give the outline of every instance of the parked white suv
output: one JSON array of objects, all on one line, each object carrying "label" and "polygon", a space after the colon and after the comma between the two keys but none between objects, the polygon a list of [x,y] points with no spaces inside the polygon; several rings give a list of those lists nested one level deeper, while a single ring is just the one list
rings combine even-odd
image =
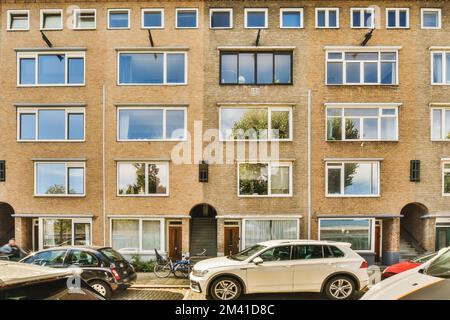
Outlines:
[{"label": "parked white suv", "polygon": [[204,260],[197,263],[194,267],[190,277],[191,290],[202,293],[217,300],[235,300],[242,294],[255,293],[306,292],[321,292],[331,299],[342,300],[351,298],[355,291],[364,289],[369,283],[368,266],[366,261],[351,249],[349,243],[307,240],[275,240],[260,243],[250,247],[235,255]]}]

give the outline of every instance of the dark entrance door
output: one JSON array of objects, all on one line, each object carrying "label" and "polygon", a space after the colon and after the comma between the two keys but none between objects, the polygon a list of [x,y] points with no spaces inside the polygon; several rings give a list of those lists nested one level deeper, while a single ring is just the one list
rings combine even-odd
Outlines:
[{"label": "dark entrance door", "polygon": [[439,250],[446,247],[450,246],[450,225],[448,226],[437,226],[436,229],[436,250]]},{"label": "dark entrance door", "polygon": [[239,250],[239,227],[225,227],[224,230],[224,243],[225,255],[231,255],[236,254]]},{"label": "dark entrance door", "polygon": [[216,210],[211,206],[207,204],[200,204],[194,207],[193,207],[190,213],[191,218],[190,227],[190,252],[191,256],[199,254],[206,249],[206,254],[208,257],[217,256],[217,229]]},{"label": "dark entrance door", "polygon": [[170,257],[175,260],[180,260],[182,255],[182,229],[181,225],[169,225],[169,257]]},{"label": "dark entrance door", "polygon": [[15,233],[14,213],[13,209],[9,204],[0,202],[0,246],[2,246],[9,241],[9,239],[13,238]]},{"label": "dark entrance door", "polygon": [[375,230],[375,262],[377,262],[377,263],[381,261],[382,249],[382,228],[381,221],[376,221]]}]

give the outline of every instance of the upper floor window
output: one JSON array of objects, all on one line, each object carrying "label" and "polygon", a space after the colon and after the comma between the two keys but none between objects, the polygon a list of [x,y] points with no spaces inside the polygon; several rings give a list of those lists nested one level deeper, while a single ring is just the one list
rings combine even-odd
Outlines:
[{"label": "upper floor window", "polygon": [[130,9],[108,9],[108,28],[111,29],[129,29],[130,27]]},{"label": "upper floor window", "polygon": [[386,26],[388,29],[392,29],[396,28],[401,29],[409,28],[409,9],[407,8],[390,8],[386,9]]},{"label": "upper floor window", "polygon": [[375,28],[375,9],[373,8],[351,8],[351,27],[354,28]]},{"label": "upper floor window", "polygon": [[85,128],[84,125],[84,109],[72,108],[63,109],[55,108],[20,108],[18,111],[18,141],[83,141]]},{"label": "upper floor window", "polygon": [[450,140],[450,108],[431,108],[431,139],[436,141],[443,140]]},{"label": "upper floor window", "polygon": [[221,52],[221,84],[292,84],[292,52]]},{"label": "upper floor window", "polygon": [[28,30],[29,30],[29,10],[8,10],[7,13],[7,30],[21,31]]},{"label": "upper floor window", "polygon": [[316,8],[316,28],[339,28],[339,9],[337,8]]},{"label": "upper floor window", "polygon": [[432,84],[439,84],[441,85],[446,84],[450,84],[450,51],[446,52],[437,52],[433,51],[432,54]]},{"label": "upper floor window", "polygon": [[63,10],[59,9],[45,9],[40,11],[40,28],[43,30],[62,30],[63,28]]},{"label": "upper floor window", "polygon": [[327,141],[334,141],[398,141],[398,108],[388,107],[383,108],[365,107],[327,107]]},{"label": "upper floor window", "polygon": [[180,107],[172,107],[162,108],[155,107],[127,108],[118,108],[118,141],[147,141],[182,140],[186,138],[186,108]]},{"label": "upper floor window", "polygon": [[244,18],[244,22],[245,28],[254,28],[259,29],[264,28],[268,28],[268,9],[266,8],[246,8],[244,14],[245,14]]},{"label": "upper floor window", "polygon": [[422,29],[441,29],[441,9],[427,8],[422,8],[421,11],[421,25]]},{"label": "upper floor window", "polygon": [[397,68],[398,60],[398,52],[394,51],[382,51],[372,52],[374,51],[360,52],[332,51],[327,51],[327,75],[326,80],[328,85],[340,84],[351,85],[394,85],[398,84]]},{"label": "upper floor window", "polygon": [[233,9],[223,8],[213,8],[215,9],[210,9],[210,28],[213,29],[228,29],[233,28]]},{"label": "upper floor window", "polygon": [[6,180],[6,161],[4,160],[0,160],[0,182],[5,182]]},{"label": "upper floor window", "polygon": [[35,162],[35,196],[85,196],[85,163],[69,162]]},{"label": "upper floor window", "polygon": [[442,192],[444,196],[450,196],[450,162],[443,162],[442,165]]},{"label": "upper floor window", "polygon": [[142,13],[141,11],[142,16],[141,18],[142,28],[147,29],[160,29],[164,28],[164,9],[155,9],[151,8],[153,9],[142,9]]},{"label": "upper floor window", "polygon": [[187,53],[183,52],[121,52],[119,55],[119,62],[118,83],[121,85],[164,85],[168,84],[172,85],[183,84],[187,84]]},{"label": "upper floor window", "polygon": [[120,162],[117,167],[118,173],[118,178],[117,183],[119,196],[169,196],[169,166],[167,162],[148,162],[124,163]]},{"label": "upper floor window", "polygon": [[380,161],[346,161],[344,162],[336,161],[326,163],[326,195],[329,197],[371,197],[380,195],[379,187],[380,181],[379,173],[380,171]]},{"label": "upper floor window", "polygon": [[77,86],[84,85],[85,81],[85,52],[79,52],[44,53],[27,52],[20,52],[18,55],[18,86]]},{"label": "upper floor window", "polygon": [[263,162],[259,163],[238,163],[238,176],[239,180],[238,191],[238,196],[255,197],[259,197],[263,196],[268,197],[283,197],[292,196],[292,163],[288,162],[281,163],[267,162]]},{"label": "upper floor window", "polygon": [[83,30],[96,29],[96,10],[94,9],[74,9],[73,28],[76,29]]},{"label": "upper floor window", "polygon": [[177,8],[176,11],[176,28],[198,28],[198,9],[194,8],[193,9],[185,8]]},{"label": "upper floor window", "polygon": [[280,10],[280,28],[303,28],[303,8],[283,8],[281,9]]},{"label": "upper floor window", "polygon": [[220,131],[222,140],[238,140],[283,140],[287,141],[292,139],[292,108],[274,107],[220,107]]}]

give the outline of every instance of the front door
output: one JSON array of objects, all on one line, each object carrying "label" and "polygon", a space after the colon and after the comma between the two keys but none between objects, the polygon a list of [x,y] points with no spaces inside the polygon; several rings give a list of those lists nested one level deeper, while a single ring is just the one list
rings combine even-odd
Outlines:
[{"label": "front door", "polygon": [[379,262],[381,261],[381,257],[382,251],[381,253],[382,245],[382,226],[381,221],[377,220],[375,226],[375,262]]},{"label": "front door", "polygon": [[239,228],[238,226],[236,227],[225,227],[224,230],[224,245],[225,255],[232,255],[236,254],[239,250],[239,239],[240,241],[239,232]]},{"label": "front door", "polygon": [[182,251],[182,229],[181,225],[179,226],[169,226],[169,257],[173,259],[174,260],[179,260],[181,259]]},{"label": "front door", "polygon": [[437,226],[436,229],[436,250],[439,250],[446,247],[450,246],[450,226],[447,226],[443,227]]}]

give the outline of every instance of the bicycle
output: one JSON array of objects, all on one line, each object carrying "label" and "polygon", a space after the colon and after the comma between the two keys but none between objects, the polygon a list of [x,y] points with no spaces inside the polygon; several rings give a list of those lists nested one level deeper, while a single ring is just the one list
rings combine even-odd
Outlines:
[{"label": "bicycle", "polygon": [[172,273],[178,278],[187,278],[192,269],[192,265],[189,259],[185,257],[181,260],[174,262],[169,258],[165,260],[157,251],[155,248],[156,262],[154,268],[154,274],[159,278],[164,278],[169,277]]}]

